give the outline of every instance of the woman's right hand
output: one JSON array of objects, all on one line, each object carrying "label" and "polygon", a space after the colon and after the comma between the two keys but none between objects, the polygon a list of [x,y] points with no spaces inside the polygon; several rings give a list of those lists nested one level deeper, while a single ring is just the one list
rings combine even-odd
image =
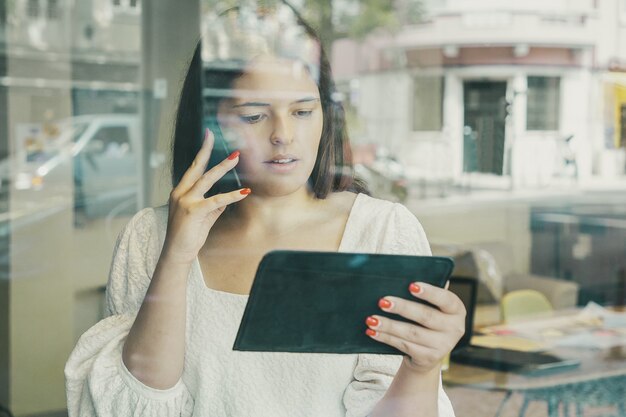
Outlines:
[{"label": "woman's right hand", "polygon": [[169,207],[169,216],[163,254],[168,260],[179,263],[191,263],[197,256],[215,222],[224,211],[227,205],[243,200],[251,191],[246,188],[205,198],[205,193],[221,178],[230,170],[235,167],[239,160],[239,152],[234,152],[227,158],[205,173],[214,143],[214,135],[207,129],[202,147],[176,187],[170,192]]}]

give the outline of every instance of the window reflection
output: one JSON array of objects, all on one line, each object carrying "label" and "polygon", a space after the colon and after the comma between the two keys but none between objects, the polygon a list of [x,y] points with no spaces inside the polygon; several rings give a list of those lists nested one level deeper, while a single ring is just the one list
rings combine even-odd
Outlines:
[{"label": "window reflection", "polygon": [[136,211],[137,204],[138,176],[137,168],[139,160],[137,152],[140,148],[139,137],[139,121],[136,115],[104,115],[102,116],[81,116],[79,125],[86,124],[87,126],[77,140],[73,150],[74,155],[75,209],[75,215],[81,219],[76,221],[77,225],[89,219],[110,215],[131,214]]},{"label": "window reflection", "polygon": [[527,130],[551,130],[555,131],[559,130],[560,104],[560,78],[556,77],[548,77],[528,76]]},{"label": "window reflection", "polygon": [[[478,280],[475,326],[501,325],[503,296],[516,290],[536,290],[547,298],[555,313],[581,310],[591,302],[607,307],[624,305],[626,124],[626,1],[552,1],[502,2],[495,11],[491,1],[432,0],[395,2],[331,1],[293,1],[320,29],[327,44],[353,144],[356,174],[368,182],[375,196],[405,204],[425,225],[434,253],[455,258],[457,275]],[[172,103],[180,88],[182,59],[164,59],[171,45],[164,41],[157,60],[150,36],[198,38],[209,29],[217,8],[236,2],[179,2],[175,7],[163,0],[148,3],[137,0],[13,0],[0,6],[0,402],[21,416],[64,409],[62,366],[76,338],[99,319],[112,248],[118,231],[141,206],[163,204],[169,191],[165,138],[171,137]],[[446,381],[458,415],[494,415],[502,399],[493,386],[476,388],[466,378],[461,385]],[[601,406],[618,413],[620,405],[613,394],[600,398],[608,385],[620,387],[624,380],[610,380],[588,388],[586,409]],[[234,33],[225,28],[212,39],[205,37],[205,63],[211,62],[206,50],[213,46],[216,56],[225,52]],[[166,28],[171,17],[183,10],[200,16],[201,23]],[[548,403],[539,400],[528,405],[527,415],[548,416]],[[624,355],[617,345],[603,353],[618,370]],[[527,397],[515,394],[504,411],[516,415]],[[492,377],[483,369],[463,368],[469,380]],[[574,357],[600,352],[574,346]],[[43,350],[42,338],[61,342]]]},{"label": "window reflection", "polygon": [[443,126],[443,109],[444,89],[443,91],[444,82],[443,77],[429,77],[423,76],[413,78],[414,88],[413,96],[414,104],[412,116],[413,118],[413,130],[418,131],[440,131]]}]

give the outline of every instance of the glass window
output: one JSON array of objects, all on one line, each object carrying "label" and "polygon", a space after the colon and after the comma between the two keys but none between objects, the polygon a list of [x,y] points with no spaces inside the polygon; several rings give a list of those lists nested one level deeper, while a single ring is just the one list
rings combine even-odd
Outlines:
[{"label": "glass window", "polygon": [[27,5],[27,16],[31,18],[38,18],[40,14],[40,0],[28,0]]},{"label": "glass window", "polygon": [[439,76],[418,76],[413,78],[413,131],[437,131],[441,130],[443,121],[443,103],[444,87],[443,77]]},{"label": "glass window", "polygon": [[59,2],[62,0],[48,0],[47,5],[47,17],[52,20],[55,20],[60,18],[60,11]]},{"label": "glass window", "polygon": [[[405,321],[401,326],[432,356],[426,370],[442,371],[443,388],[459,416],[626,416],[626,47],[626,0],[497,1],[491,0],[292,0],[293,11],[280,0],[0,0],[0,415],[55,417],[80,414],[76,404],[90,410],[151,410],[169,407],[173,414],[213,415],[204,405],[232,412],[228,417],[302,414],[302,403],[310,415],[368,415],[394,376],[398,361],[394,357],[236,352],[231,348],[261,259],[272,249],[312,252],[357,252],[349,267],[362,268],[372,252],[453,258],[450,292],[438,293],[446,303],[439,311],[413,306],[438,320],[426,329]],[[308,265],[303,300],[319,296],[323,302],[297,304],[304,326],[284,326],[281,317],[264,322],[279,336],[258,338],[272,344],[291,330],[310,347],[316,339],[303,333],[318,325],[326,335],[347,326],[335,339],[343,342],[348,332],[378,348],[382,342],[366,339],[367,315],[390,320],[376,305],[389,283],[375,280],[384,289],[363,307],[368,312],[349,323],[335,308],[338,302],[350,309],[372,288],[360,286],[361,272],[346,279],[331,262]],[[157,327],[184,312],[168,331],[148,331],[150,341],[173,333],[184,357],[168,349],[158,367],[186,362],[179,388],[159,393],[176,383],[135,382],[136,371],[116,373],[139,308],[144,302],[152,307],[171,306],[178,312],[158,317]],[[239,200],[189,226],[192,247],[178,264],[166,255],[182,247],[167,227],[173,185],[192,164],[194,208],[208,207],[232,189]],[[194,163],[207,126],[215,133],[210,163],[234,164],[218,185]],[[67,372],[75,388],[68,405],[64,369],[72,351],[82,356]],[[275,312],[291,298],[281,298],[283,285],[273,286],[277,301],[267,311]],[[397,294],[409,303],[435,289],[411,296],[404,282]],[[324,290],[318,281],[340,278],[343,285]],[[245,379],[242,384],[204,384],[211,379]],[[417,410],[439,393],[435,379],[429,397],[410,408]],[[146,292],[165,283],[168,292],[157,298]],[[146,359],[156,343],[131,358]],[[161,269],[192,271],[158,276]],[[320,34],[317,40],[296,14]],[[390,277],[414,280],[410,271]],[[288,275],[286,285],[305,276]],[[458,315],[444,317],[456,304]],[[426,393],[412,391],[411,401]]]},{"label": "glass window", "polygon": [[84,123],[76,122],[72,124],[73,133],[72,134],[72,142],[77,143],[82,136],[85,131],[89,126],[89,123]]},{"label": "glass window", "polygon": [[96,133],[91,141],[89,148],[92,151],[100,152],[108,154],[117,154],[129,152],[131,144],[130,144],[128,127],[124,126],[115,126],[111,127],[103,127]]},{"label": "glass window", "polygon": [[140,5],[140,0],[112,0],[113,2],[114,9],[119,12],[123,12],[136,13]]},{"label": "glass window", "polygon": [[528,76],[527,113],[527,130],[559,130],[560,105],[560,77],[554,77]]}]

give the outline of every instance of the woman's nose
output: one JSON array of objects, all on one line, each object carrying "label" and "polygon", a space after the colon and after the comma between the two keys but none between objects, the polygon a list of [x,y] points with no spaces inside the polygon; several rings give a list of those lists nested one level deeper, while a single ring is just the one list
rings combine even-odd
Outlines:
[{"label": "woman's nose", "polygon": [[294,130],[292,124],[287,117],[275,117],[274,126],[273,131],[270,138],[271,143],[275,145],[286,144],[290,144],[293,140]]}]

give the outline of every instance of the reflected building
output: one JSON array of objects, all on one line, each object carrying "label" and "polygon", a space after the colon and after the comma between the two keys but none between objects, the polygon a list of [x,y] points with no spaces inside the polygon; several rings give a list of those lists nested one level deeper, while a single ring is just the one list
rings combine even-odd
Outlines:
[{"label": "reflected building", "polygon": [[11,62],[12,74],[3,74],[2,85],[16,89],[35,89],[39,91],[50,89],[70,89],[72,93],[72,115],[102,113],[138,113],[137,100],[140,52],[140,20],[141,4],[135,0],[101,0],[83,1],[61,0],[17,0],[8,3],[2,39],[3,51]]},{"label": "reflected building", "polygon": [[[0,3],[0,373],[0,404],[8,407],[17,415],[31,415],[66,408],[62,369],[67,354],[73,346],[77,334],[98,317],[102,296],[98,289],[105,280],[111,242],[95,226],[76,234],[75,203],[77,192],[75,146],[92,128],[93,136],[102,142],[117,128],[111,126],[98,137],[94,126],[113,121],[113,114],[129,126],[137,124],[140,102],[139,86],[141,51],[141,4],[134,0],[9,0]],[[66,127],[80,121],[85,129],[73,136]],[[109,253],[99,260],[88,247]],[[119,141],[119,136],[109,136],[112,142]],[[133,172],[138,170],[137,163],[131,162]],[[97,179],[104,184],[104,174]]]},{"label": "reflected building", "polygon": [[376,32],[362,41],[343,39],[334,43],[333,62],[336,76],[347,92],[364,128],[358,140],[382,143],[393,150],[406,166],[410,178],[491,187],[534,187],[583,182],[600,178],[624,178],[626,137],[626,2],[622,0],[535,1],[443,0],[425,1],[427,12],[421,24],[404,27],[394,34]]},{"label": "reflected building", "polygon": [[[79,132],[71,133],[69,129],[85,130],[86,120],[77,120],[79,116],[93,115],[97,121],[111,122],[106,115],[129,114],[139,118],[139,75],[141,52],[140,22],[141,4],[134,0],[79,1],[63,0],[16,0],[5,4],[0,50],[6,64],[0,77],[3,105],[11,109],[10,116],[0,127],[4,130],[1,165],[3,194],[8,195],[10,190],[37,190],[36,194],[15,194],[11,205],[1,210],[6,214],[34,201],[43,201],[47,190],[53,196],[59,196],[58,186],[68,187],[67,175],[77,176],[75,159],[59,157],[67,150],[66,141],[80,142]],[[109,140],[130,142],[132,136],[138,136],[138,122],[132,122],[134,132],[126,125],[113,124],[100,134],[96,132],[91,136],[103,138],[117,132],[122,136]],[[42,166],[50,159],[55,159],[54,168]],[[74,157],[79,151],[75,146],[69,151]],[[73,174],[62,174],[64,164],[66,170],[74,170]],[[75,186],[79,187],[80,179],[75,179]],[[40,166],[33,166],[36,161],[42,161]],[[58,200],[51,205],[64,204]],[[75,197],[69,196],[69,203]]]}]

